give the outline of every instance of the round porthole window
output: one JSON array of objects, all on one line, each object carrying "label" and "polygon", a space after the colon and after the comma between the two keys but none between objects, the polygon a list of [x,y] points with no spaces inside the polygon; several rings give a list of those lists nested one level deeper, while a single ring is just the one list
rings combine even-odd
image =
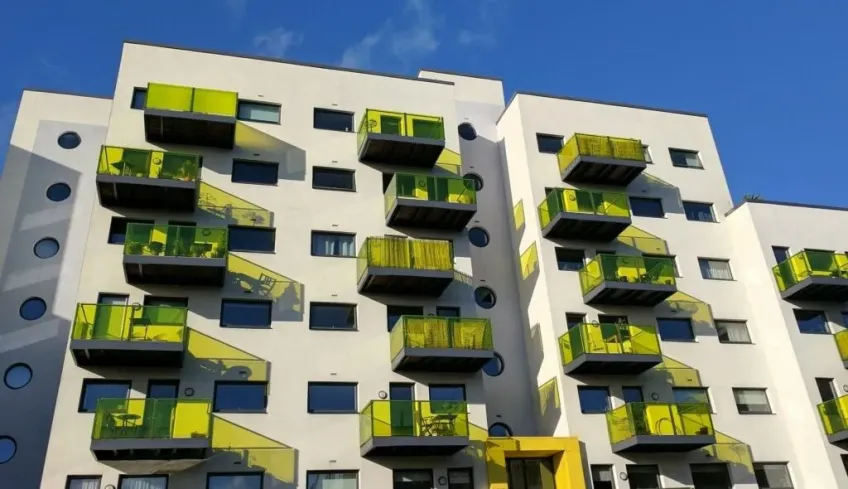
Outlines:
[{"label": "round porthole window", "polygon": [[469,123],[465,122],[458,125],[458,131],[459,135],[462,139],[470,141],[476,139],[477,135],[475,128]]},{"label": "round porthole window", "polygon": [[512,436],[512,432],[508,425],[504,423],[499,422],[493,424],[489,427],[488,434],[493,437],[508,437]]},{"label": "round porthole window", "polygon": [[75,132],[65,132],[59,136],[57,142],[59,146],[63,148],[68,150],[73,149],[77,147],[81,144],[81,139],[79,135]]},{"label": "round porthole window", "polygon": [[34,249],[34,254],[38,257],[44,259],[49,258],[55,256],[58,252],[60,247],[58,241],[52,238],[44,238],[35,243]]},{"label": "round porthole window", "polygon": [[6,371],[4,377],[4,382],[7,387],[14,390],[19,389],[27,385],[32,380],[32,369],[27,365],[20,362],[9,367]]},{"label": "round porthole window", "polygon": [[489,243],[489,234],[484,228],[480,227],[473,227],[469,229],[468,235],[470,243],[477,247],[486,247]]},{"label": "round porthole window", "polygon": [[499,376],[503,372],[504,368],[504,362],[502,357],[499,353],[495,352],[495,356],[486,363],[482,368],[484,373],[489,376],[494,377]]},{"label": "round porthole window", "polygon": [[17,448],[16,442],[13,438],[6,436],[0,436],[0,465],[8,462],[15,456]]},{"label": "round porthole window", "polygon": [[477,305],[482,308],[486,309],[490,309],[495,306],[496,302],[496,296],[494,292],[491,288],[484,286],[474,289],[474,298]]},{"label": "round porthole window", "polygon": [[472,182],[473,182],[474,188],[478,192],[483,189],[484,184],[482,178],[478,175],[474,173],[469,173],[465,175],[464,174],[463,178]]},{"label": "round porthole window", "polygon": [[63,183],[55,183],[48,187],[46,194],[48,199],[54,202],[60,202],[66,200],[71,194],[71,188],[67,184]]},{"label": "round porthole window", "polygon": [[46,313],[46,304],[44,300],[37,297],[26,299],[20,307],[19,313],[22,318],[29,321],[35,320],[40,318]]}]

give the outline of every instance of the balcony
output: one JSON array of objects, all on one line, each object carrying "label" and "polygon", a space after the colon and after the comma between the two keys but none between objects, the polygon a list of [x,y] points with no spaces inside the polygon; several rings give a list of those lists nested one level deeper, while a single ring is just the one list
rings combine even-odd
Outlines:
[{"label": "balcony", "polygon": [[149,461],[184,461],[188,463],[201,461],[211,456],[211,401],[188,399],[100,399],[97,404],[92,434],[91,449],[96,459],[101,462],[122,461],[144,462]]},{"label": "balcony", "polygon": [[848,449],[848,395],[843,396],[817,405],[817,407],[828,441],[833,444],[843,449]]},{"label": "balcony", "polygon": [[717,443],[709,406],[703,403],[628,403],[610,411],[606,415],[612,449],[614,453],[665,452],[687,452]]},{"label": "balcony", "polygon": [[636,375],[662,363],[660,344],[655,327],[620,324],[583,323],[576,326],[560,337],[559,342],[565,374],[591,374]]},{"label": "balcony", "polygon": [[360,413],[360,443],[362,456],[405,456],[452,455],[469,446],[469,425],[466,403],[449,401],[407,401],[373,400]]},{"label": "balcony", "polygon": [[607,242],[613,240],[631,224],[631,217],[627,195],[620,193],[591,191],[570,189],[553,189],[538,207],[542,235],[547,238],[570,239]]},{"label": "balcony", "polygon": [[144,117],[145,134],[147,142],[211,147],[227,149],[232,149],[235,142],[235,132],[237,116],[238,94],[234,92],[153,83],[149,83],[147,90]]},{"label": "balcony", "polygon": [[489,319],[424,316],[401,316],[390,332],[390,339],[392,366],[395,371],[450,372],[478,372],[483,365],[494,357],[491,325]]},{"label": "balcony", "polygon": [[101,150],[96,177],[98,193],[101,205],[108,207],[118,207],[138,209],[164,210],[178,212],[192,212],[197,201],[200,169],[200,155],[103,146]]},{"label": "balcony", "polygon": [[175,307],[159,307],[135,305],[78,304],[75,314],[70,343],[70,349],[78,366],[117,367],[182,367],[186,348],[186,335],[187,309]]},{"label": "balcony", "polygon": [[677,291],[673,262],[667,258],[653,258],[605,254],[601,254],[587,264],[580,272],[580,282],[585,304],[600,305],[655,306]]},{"label": "balcony", "polygon": [[476,192],[473,182],[461,178],[403,174],[395,174],[384,194],[386,218],[386,225],[393,226],[458,231],[464,229],[477,211]]},{"label": "balcony", "polygon": [[127,227],[123,261],[127,283],[133,284],[148,284],[223,287],[226,273],[228,229],[224,228],[212,228],[189,226],[163,225],[129,223]]},{"label": "balcony", "polygon": [[360,293],[384,294],[431,297],[439,297],[454,279],[452,242],[443,240],[423,240],[389,237],[368,237],[360,250],[357,260],[358,289]]},{"label": "balcony", "polygon": [[782,298],[786,300],[804,300],[842,302],[848,301],[848,255],[841,253],[837,253],[814,251],[802,251],[773,267],[773,273]]},{"label": "balcony", "polygon": [[558,154],[557,158],[562,180],[570,183],[597,184],[620,186],[628,186],[646,167],[646,163],[642,144],[640,140],[580,134],[574,134],[565,144]]},{"label": "balcony", "polygon": [[440,117],[367,109],[357,130],[357,141],[360,161],[365,162],[408,166],[422,168],[432,168],[445,147],[444,120]]},{"label": "balcony", "polygon": [[845,368],[848,369],[848,329],[844,329],[834,334],[834,338],[836,343],[839,354]]}]

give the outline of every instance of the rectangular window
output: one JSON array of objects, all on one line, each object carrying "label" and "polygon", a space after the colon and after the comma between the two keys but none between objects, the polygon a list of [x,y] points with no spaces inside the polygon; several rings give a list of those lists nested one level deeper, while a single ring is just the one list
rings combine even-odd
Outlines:
[{"label": "rectangular window", "polygon": [[275,162],[264,162],[240,160],[233,160],[232,164],[231,181],[237,183],[276,185],[278,182],[279,164]]},{"label": "rectangular window", "polygon": [[670,260],[672,264],[675,277],[681,277],[677,263],[676,256],[672,255],[648,254],[641,255],[645,258],[655,258],[666,259]]},{"label": "rectangular window", "polygon": [[758,388],[754,389],[750,388],[733,388],[733,392],[739,414],[770,414],[772,413],[765,389]]},{"label": "rectangular window", "polygon": [[699,267],[703,278],[711,280],[733,280],[732,272],[730,267],[729,260],[717,259],[698,258]]},{"label": "rectangular window", "polygon": [[664,217],[664,210],[661,199],[655,198],[631,197],[629,198],[632,216],[649,217],[660,218]]},{"label": "rectangular window", "polygon": [[722,343],[743,343],[750,344],[751,340],[746,323],[745,321],[715,320],[714,322],[718,336],[719,341]]},{"label": "rectangular window", "polygon": [[388,331],[391,331],[397,323],[401,316],[407,315],[408,316],[423,316],[424,314],[423,307],[419,306],[405,306],[387,305],[387,321]]},{"label": "rectangular window", "polygon": [[348,470],[344,471],[307,471],[307,480],[306,487],[309,489],[358,489],[358,472],[354,470]]},{"label": "rectangular window", "polygon": [[85,413],[91,413],[95,412],[98,399],[128,399],[131,386],[130,381],[116,381],[100,379],[85,379],[83,382],[78,409],[78,412]]},{"label": "rectangular window", "polygon": [[135,87],[133,91],[131,103],[131,108],[133,109],[144,110],[146,106],[146,101],[147,89],[143,88]]},{"label": "rectangular window", "polygon": [[168,489],[168,476],[164,475],[146,476],[141,476],[119,475],[119,489]]},{"label": "rectangular window", "polygon": [[578,394],[581,412],[585,414],[593,414],[606,413],[609,409],[610,405],[609,400],[609,391],[608,387],[578,386]]},{"label": "rectangular window", "polygon": [[834,379],[830,378],[815,378],[816,385],[822,402],[827,402],[832,400],[838,397],[836,390],[834,386]]},{"label": "rectangular window", "polygon": [[658,330],[661,340],[666,341],[671,341],[690,342],[695,341],[695,335],[692,326],[691,319],[687,318],[657,318],[657,322]]},{"label": "rectangular window", "polygon": [[756,481],[760,489],[794,489],[789,472],[787,463],[754,463],[753,465]]},{"label": "rectangular window", "polygon": [[448,469],[448,489],[474,489],[473,472],[471,468],[457,468],[453,469]]},{"label": "rectangular window", "polygon": [[538,151],[541,153],[557,154],[563,147],[563,137],[561,136],[537,133],[536,135]]},{"label": "rectangular window", "polygon": [[436,311],[436,317],[461,317],[461,307],[437,306]]},{"label": "rectangular window", "polygon": [[776,246],[772,246],[773,255],[777,264],[781,263],[789,259],[789,248],[787,247]]},{"label": "rectangular window", "polygon": [[351,170],[347,170],[330,168],[313,167],[312,186],[314,189],[337,190],[355,191],[355,172]]},{"label": "rectangular window", "polygon": [[793,312],[800,332],[804,334],[830,334],[830,332],[826,318],[822,311],[795,309]]},{"label": "rectangular window", "polygon": [[677,149],[671,149],[670,147],[669,151],[673,166],[677,167],[698,168],[703,168],[699,157],[698,152],[694,151]]},{"label": "rectangular window", "polygon": [[622,389],[622,398],[625,403],[640,403],[644,402],[643,392],[641,386],[623,386]]},{"label": "rectangular window", "polygon": [[723,463],[713,463],[711,464],[691,464],[690,469],[694,486],[694,489],[732,489],[730,478],[727,465]]},{"label": "rectangular window", "polygon": [[430,489],[434,488],[433,477],[432,470],[393,470],[393,489]]},{"label": "rectangular window", "polygon": [[77,476],[73,475],[67,477],[66,485],[66,489],[100,489],[102,476]]},{"label": "rectangular window", "polygon": [[326,109],[314,108],[313,127],[317,129],[345,132],[353,132],[353,113]]},{"label": "rectangular window", "polygon": [[631,488],[638,489],[660,489],[659,474],[658,466],[654,465],[630,465],[626,465],[627,479]]},{"label": "rectangular window", "polygon": [[309,413],[318,414],[338,414],[357,413],[357,401],[356,396],[357,384],[353,383],[319,382],[308,382],[308,392],[307,407]]},{"label": "rectangular window", "polygon": [[356,317],[356,306],[351,304],[315,303],[311,303],[309,314],[309,328],[315,330],[357,330]]},{"label": "rectangular window", "polygon": [[569,330],[574,328],[585,322],[585,315],[578,313],[566,313],[567,330]]},{"label": "rectangular window", "polygon": [[556,256],[558,269],[562,271],[580,271],[584,266],[585,254],[583,250],[560,248],[555,248],[555,252]]},{"label": "rectangular window", "polygon": [[643,155],[645,162],[649,164],[653,163],[651,155],[649,146],[645,145],[643,145]]},{"label": "rectangular window", "polygon": [[611,465],[591,465],[592,489],[615,489],[614,482],[613,469]]},{"label": "rectangular window", "polygon": [[258,122],[280,124],[280,106],[273,104],[238,100],[238,105],[237,118],[240,120]]},{"label": "rectangular window", "polygon": [[355,234],[314,231],[311,236],[311,252],[313,256],[350,257],[356,257],[355,242]]},{"label": "rectangular window", "polygon": [[271,315],[272,309],[272,302],[259,300],[244,300],[224,299],[222,301],[220,323],[220,327],[243,328],[269,328],[272,321]]},{"label": "rectangular window", "polygon": [[214,389],[213,412],[232,412],[255,413],[262,413],[266,412],[267,404],[267,382],[261,382],[241,381],[237,382],[231,381],[216,381]]},{"label": "rectangular window", "polygon": [[228,251],[234,251],[257,252],[275,252],[275,247],[276,229],[272,228],[254,227],[230,226],[228,230]]},{"label": "rectangular window", "polygon": [[696,403],[707,404],[712,412],[712,408],[708,391],[708,388],[704,387],[674,387],[672,390],[674,401],[676,403]]},{"label": "rectangular window", "polygon": [[[231,473],[223,474],[209,473],[207,477],[207,485],[206,489],[262,489],[263,485],[263,473],[243,473]],[[147,487],[141,486],[133,489],[148,489]]]},{"label": "rectangular window", "polygon": [[716,222],[712,204],[695,202],[688,202],[684,201],[683,203],[684,213],[688,221],[711,222]]},{"label": "rectangular window", "polygon": [[124,244],[126,239],[127,224],[152,224],[155,222],[151,220],[135,220],[116,217],[112,217],[107,242],[110,244]]},{"label": "rectangular window", "polygon": [[430,408],[435,413],[467,413],[465,385],[429,385],[429,399],[431,402]]}]

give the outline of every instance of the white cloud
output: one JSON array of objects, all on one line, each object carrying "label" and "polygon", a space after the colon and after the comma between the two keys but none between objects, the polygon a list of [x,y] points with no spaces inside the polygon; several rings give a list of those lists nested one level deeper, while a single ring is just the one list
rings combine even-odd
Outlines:
[{"label": "white cloud", "polygon": [[282,27],[279,27],[265,33],[256,35],[253,40],[253,45],[261,54],[274,57],[283,57],[290,48],[300,44],[303,39],[303,35],[294,31],[290,31]]},{"label": "white cloud", "polygon": [[247,7],[247,0],[218,0],[223,7],[235,20],[240,20],[244,15],[246,11]]},{"label": "white cloud", "polygon": [[357,43],[347,48],[343,53],[340,65],[346,68],[365,68],[370,67],[373,48],[378,45],[384,35],[384,31],[382,30],[368,35]]},{"label": "white cloud", "polygon": [[457,43],[462,46],[471,47],[475,46],[480,47],[493,47],[496,43],[496,33],[503,20],[506,18],[506,11],[509,0],[476,0],[476,11],[473,17],[473,29],[462,29],[458,34],[457,39]]},{"label": "white cloud", "polygon": [[496,42],[494,34],[481,32],[474,32],[467,30],[461,30],[457,38],[458,43],[463,46],[478,46],[489,47],[493,46]]}]

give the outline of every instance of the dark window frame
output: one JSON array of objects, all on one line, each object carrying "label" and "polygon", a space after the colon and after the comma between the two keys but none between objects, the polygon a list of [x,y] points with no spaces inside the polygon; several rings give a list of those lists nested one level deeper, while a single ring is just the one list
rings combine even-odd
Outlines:
[{"label": "dark window frame", "polygon": [[359,471],[358,469],[346,469],[344,470],[306,470],[306,480],[307,484],[306,487],[308,488],[313,487],[309,485],[309,476],[312,474],[320,475],[321,474],[354,474],[357,484],[357,489],[358,489],[360,484]]},{"label": "dark window frame", "polygon": [[[134,87],[132,92],[131,99],[130,108],[133,110],[146,110],[146,103],[147,91],[148,91],[146,87]],[[136,97],[143,94],[143,103],[140,107],[136,107]]]},{"label": "dark window frame", "polygon": [[[267,413],[268,401],[268,381],[252,381],[248,380],[242,381],[216,380],[214,383],[212,403],[212,413]],[[221,409],[217,407],[218,400],[217,395],[221,385],[251,385],[262,386],[264,390],[264,405],[260,408],[236,409]]]},{"label": "dark window frame", "polygon": [[124,480],[128,479],[151,478],[164,478],[166,482],[164,489],[168,489],[170,485],[170,474],[119,474],[118,482],[115,489],[121,489]]},{"label": "dark window frame", "polygon": [[[756,482],[759,488],[764,489],[795,489],[794,483],[791,472],[789,468],[789,462],[757,461],[759,462],[753,462],[752,467],[753,465],[754,474]],[[757,472],[758,466],[764,466],[766,465],[779,465],[784,467],[790,484],[789,486],[764,486],[760,485],[760,482],[757,477]]]},{"label": "dark window frame", "polygon": [[[795,308],[793,311],[793,316],[796,321],[796,325],[798,326],[798,330],[800,334],[829,335],[833,334],[827,314],[822,310]],[[820,315],[823,321],[824,331],[803,330],[799,321],[798,314],[799,312],[804,313],[815,313],[816,315]]]},{"label": "dark window frame", "polygon": [[[696,169],[703,169],[703,162],[700,156],[700,151],[684,149],[680,148],[669,147],[669,156],[672,162],[673,167],[679,168]],[[698,166],[682,165],[675,164],[673,153],[675,152],[686,154],[695,155],[698,162]]]},{"label": "dark window frame", "polygon": [[[253,185],[278,186],[279,182],[279,170],[280,166],[279,162],[246,159],[240,158],[234,158],[232,161],[231,173],[230,175],[232,184],[233,183]],[[236,167],[239,165],[243,165],[246,167],[266,167],[274,169],[275,178],[273,182],[269,181],[256,181],[241,179],[236,179]]]},{"label": "dark window frame", "polygon": [[[578,403],[582,414],[605,414],[612,409],[611,400],[611,395],[609,386],[579,385],[581,386],[577,386],[578,396]],[[587,410],[585,409],[582,401],[581,392],[588,391],[600,391],[603,390],[606,394],[606,406],[603,411]]]},{"label": "dark window frame", "polygon": [[[343,414],[359,414],[358,407],[358,382],[327,381],[307,381],[307,414],[328,414],[332,415]],[[311,401],[311,388],[313,385],[326,386],[332,386],[353,387],[353,407],[349,410],[330,411],[318,410],[319,411],[314,410],[310,407]]]},{"label": "dark window frame", "polygon": [[[736,406],[738,414],[743,415],[772,415],[775,414],[771,405],[771,400],[767,388],[757,387],[732,387],[732,392],[735,406]],[[736,398],[737,391],[758,391],[763,393],[765,398],[766,404],[768,408],[767,412],[762,411],[752,412],[744,412],[740,411],[740,406]]]},{"label": "dark window frame", "polygon": [[450,489],[451,487],[451,479],[450,477],[452,472],[457,473],[467,473],[469,476],[469,483],[471,488],[475,487],[474,483],[475,483],[473,467],[452,467],[447,469],[446,475],[448,482],[447,487]]},{"label": "dark window frame", "polygon": [[[281,125],[281,104],[271,102],[248,99],[238,99],[236,109],[236,120],[247,121],[256,123]],[[253,105],[277,108],[277,120],[276,122],[246,118],[240,117],[242,104]]]},{"label": "dark window frame", "polygon": [[596,474],[595,469],[606,469],[611,477],[608,485],[609,489],[615,489],[615,477],[614,466],[611,464],[591,464],[589,467],[589,477],[591,481],[592,489],[605,489],[598,483],[606,481],[598,481],[595,476]]},{"label": "dark window frame", "polygon": [[[318,190],[342,191],[347,192],[355,192],[357,191],[356,187],[355,170],[338,168],[324,167],[317,166],[312,168],[312,188]],[[338,175],[342,174],[346,174],[350,176],[351,184],[350,188],[344,187],[337,187],[321,185],[316,185],[315,176],[321,172],[328,173],[333,173]]]},{"label": "dark window frame", "polygon": [[[687,201],[683,200],[685,201],[681,201],[684,212],[684,215],[689,222],[715,223],[719,223],[718,222],[713,203],[704,202],[698,201]],[[710,216],[710,220],[690,219],[689,217],[689,213],[686,209],[687,204],[706,206],[708,207]]]},{"label": "dark window frame", "polygon": [[400,469],[392,468],[392,489],[396,489],[396,473],[408,473],[412,472],[425,473],[429,473],[430,484],[432,488],[436,487],[436,480],[434,474],[434,470],[431,468],[398,468]]},{"label": "dark window frame", "polygon": [[625,473],[628,477],[628,480],[632,479],[631,474],[631,467],[633,470],[634,474],[643,475],[648,475],[649,470],[650,471],[649,475],[655,477],[658,488],[662,488],[661,479],[662,481],[662,475],[659,469],[659,464],[625,464]]},{"label": "dark window frame", "polygon": [[[349,303],[318,301],[316,302],[310,302],[309,307],[309,325],[308,323],[309,330],[320,331],[358,331],[358,308],[356,303]],[[352,308],[353,324],[353,328],[340,328],[316,326],[313,325],[313,306],[346,307]]]},{"label": "dark window frame", "polygon": [[[248,226],[238,225],[230,225],[228,228],[228,236],[227,243],[228,251],[234,251],[255,253],[274,254],[276,249],[276,233],[277,229],[274,227]],[[273,238],[269,241],[271,245],[270,249],[251,248],[243,247],[232,247],[232,235],[234,230],[237,232],[241,231],[268,234]]]},{"label": "dark window frame", "polygon": [[265,471],[252,471],[238,472],[232,471],[234,472],[209,472],[207,473],[205,489],[209,489],[209,482],[212,477],[219,476],[227,477],[228,476],[259,476],[260,486],[259,484],[259,489],[264,489],[264,479]]},{"label": "dark window frame", "polygon": [[[628,196],[628,202],[632,216],[636,217],[655,218],[661,219],[666,218],[666,213],[662,198],[654,197]],[[635,201],[647,203],[649,202],[654,203],[658,203],[661,214],[657,215],[641,213],[641,214],[636,212],[633,204],[634,199]]]},{"label": "dark window frame", "polygon": [[[561,150],[565,144],[564,137],[565,136],[543,133],[536,133],[536,139],[538,152],[544,154],[558,154]],[[553,142],[554,140],[558,140],[559,145],[556,151],[552,151],[553,145],[549,148],[543,148],[543,140],[550,142]]]},{"label": "dark window frame", "polygon": [[95,409],[89,411],[84,409],[86,389],[89,385],[101,385],[114,384],[116,385],[121,384],[127,386],[127,399],[129,399],[130,394],[132,391],[132,383],[130,380],[112,379],[104,379],[84,378],[81,385],[77,412],[80,413],[93,414],[96,410],[96,401],[95,404]]},{"label": "dark window frame", "polygon": [[[779,264],[782,263],[791,257],[790,247],[773,245],[771,247],[773,255],[775,259],[775,264]],[[784,254],[784,260],[778,260],[778,253]]]},{"label": "dark window frame", "polygon": [[[333,258],[343,258],[348,259],[357,257],[356,242],[356,233],[333,231],[311,230],[310,235],[310,255],[314,257],[320,257],[324,258],[328,257]],[[321,235],[341,236],[350,237],[353,239],[353,255],[331,254],[317,254],[314,245],[314,238],[316,234]]]},{"label": "dark window frame", "polygon": [[[273,322],[273,301],[262,299],[225,298],[221,299],[219,326],[224,328],[245,329],[270,329]],[[268,324],[264,326],[237,324],[229,324],[224,322],[224,313],[225,305],[231,303],[253,303],[267,305],[268,309]]]},{"label": "dark window frame", "polygon": [[90,475],[68,475],[66,478],[65,489],[70,489],[72,481],[83,480],[98,480],[100,483],[98,487],[102,489],[102,475],[97,475],[94,474]]},{"label": "dark window frame", "polygon": [[[715,319],[714,317],[713,322],[715,326],[718,339],[721,344],[744,344],[748,345],[753,344],[748,326],[746,320],[722,319]],[[748,337],[748,341],[724,341],[722,340],[718,330],[718,323],[725,323],[742,324],[744,327]]]},{"label": "dark window frame", "polygon": [[[107,235],[107,244],[124,245],[126,238],[127,226],[130,224],[147,224],[154,225],[156,221],[147,219],[133,219],[120,216],[113,216],[110,220],[109,229]],[[119,242],[113,240],[113,233],[113,228],[116,224],[123,222],[123,231],[124,241]]]},{"label": "dark window frame", "polygon": [[[691,318],[681,317],[656,317],[657,331],[661,341],[665,341],[683,343],[691,343],[696,342],[697,336],[694,330],[694,325]],[[661,321],[676,321],[687,322],[689,326],[689,330],[691,333],[691,339],[663,338]]]},{"label": "dark window frame", "polygon": [[716,414],[709,388],[710,387],[704,386],[694,386],[688,387],[680,386],[678,387],[672,387],[672,397],[675,403],[684,403],[684,401],[679,401],[675,396],[675,392],[690,391],[702,393],[705,398],[706,399],[704,403],[708,405],[709,409],[712,414]]},{"label": "dark window frame", "polygon": [[[586,264],[586,253],[584,249],[569,248],[563,247],[555,247],[555,256],[557,263],[558,271],[574,272],[578,272],[584,268]],[[565,255],[572,253],[576,257],[577,253],[581,254],[580,264],[579,268],[574,269],[570,268],[562,268],[560,265],[565,262],[576,263],[577,259],[570,259]]]},{"label": "dark window frame", "polygon": [[[329,131],[347,133],[351,134],[357,132],[354,120],[355,112],[334,109],[330,109],[319,107],[313,107],[313,129],[325,130]],[[349,130],[336,129],[327,127],[318,127],[318,115],[321,114],[344,115],[350,117],[350,126]]]},{"label": "dark window frame", "polygon": [[[703,280],[728,281],[736,281],[735,275],[733,267],[730,262],[730,259],[725,258],[707,257],[697,257],[699,271],[701,275]],[[730,274],[730,278],[724,278],[708,276],[705,276],[704,271],[702,267],[702,262],[718,262],[725,263]]]}]

